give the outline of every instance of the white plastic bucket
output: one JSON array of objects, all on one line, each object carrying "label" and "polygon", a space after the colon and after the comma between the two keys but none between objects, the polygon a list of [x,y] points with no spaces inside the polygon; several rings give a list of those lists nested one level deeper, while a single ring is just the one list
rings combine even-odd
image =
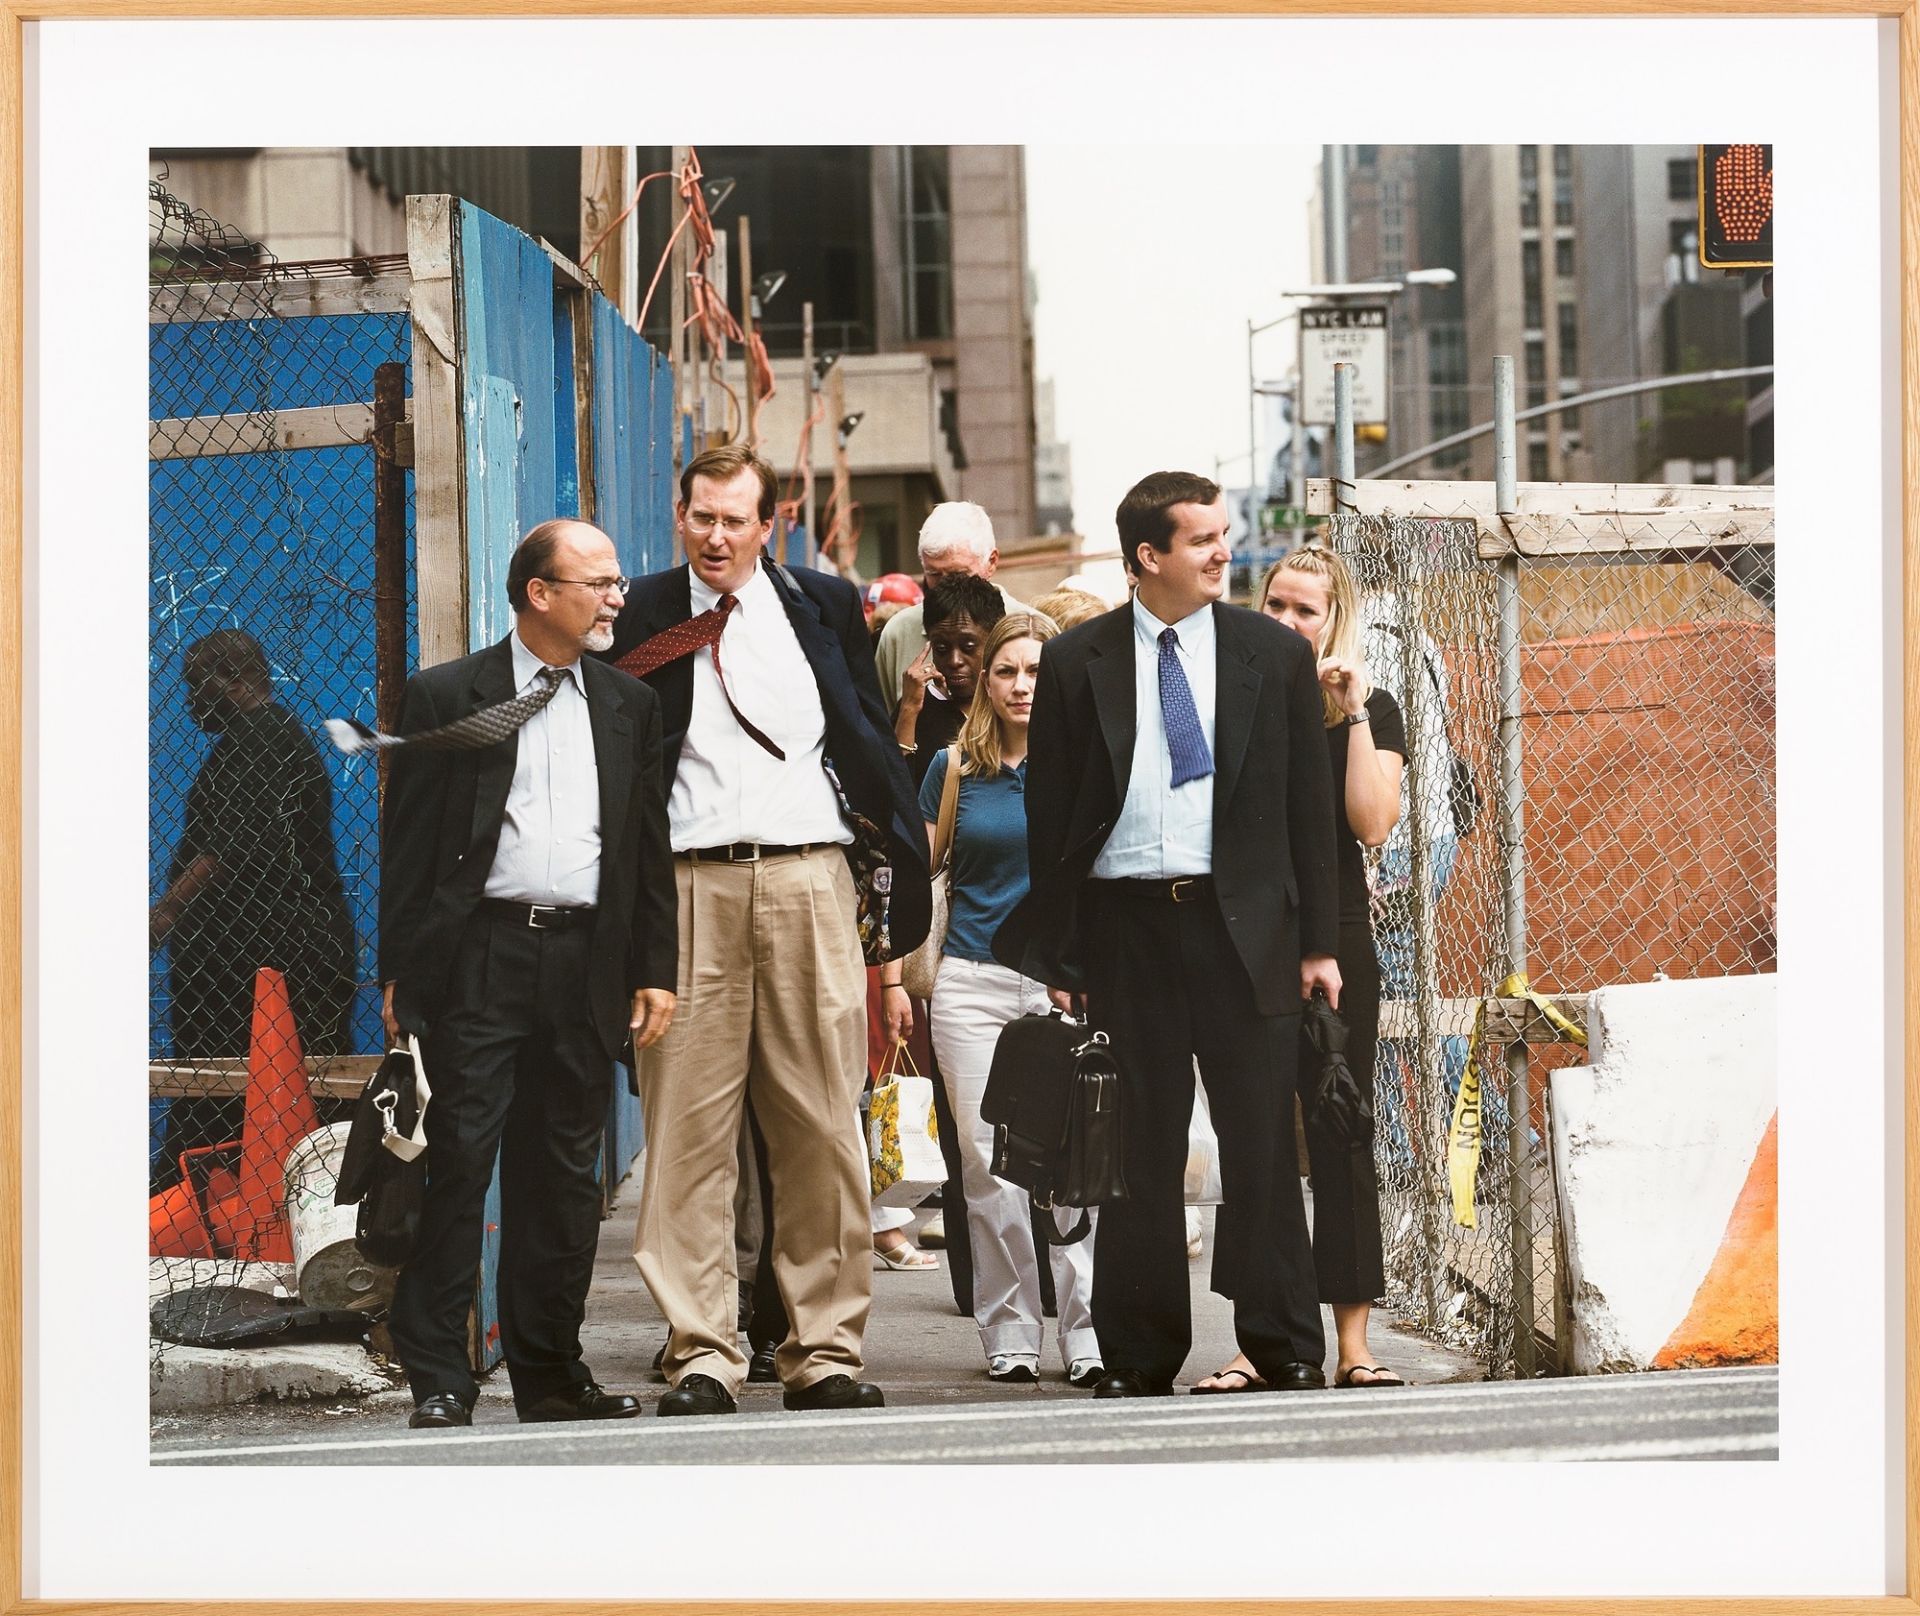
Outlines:
[{"label": "white plastic bucket", "polygon": [[334,1191],[351,1124],[344,1122],[320,1129],[301,1140],[287,1158],[284,1174],[286,1215],[290,1229],[297,1290],[302,1302],[311,1307],[377,1312],[391,1301],[398,1270],[368,1261],[354,1241],[358,1206],[334,1206]]}]

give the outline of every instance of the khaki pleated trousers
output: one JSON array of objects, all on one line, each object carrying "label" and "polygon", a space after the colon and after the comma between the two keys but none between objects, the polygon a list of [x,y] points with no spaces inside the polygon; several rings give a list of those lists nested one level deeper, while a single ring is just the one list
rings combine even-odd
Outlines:
[{"label": "khaki pleated trousers", "polygon": [[843,851],[827,847],[741,864],[676,859],[680,953],[676,1016],[668,1033],[640,1058],[638,1071],[647,1154],[634,1247],[635,1264],[671,1329],[663,1367],[675,1385],[689,1372],[708,1375],[738,1395],[747,1364],[736,1338],[738,1295],[733,1219],[739,1130],[749,1094],[765,1138],[773,1197],[772,1262],[791,1328],[775,1359],[784,1385],[797,1390],[837,1372],[859,1377],[871,1289],[870,1176],[857,1118],[866,1056],[865,973],[856,929],[854,888]]}]

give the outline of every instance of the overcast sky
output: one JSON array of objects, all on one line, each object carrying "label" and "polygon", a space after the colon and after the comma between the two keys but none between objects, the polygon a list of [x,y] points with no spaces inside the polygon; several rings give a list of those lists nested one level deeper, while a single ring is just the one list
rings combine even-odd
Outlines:
[{"label": "overcast sky", "polygon": [[[1308,207],[1318,146],[1121,147],[1028,146],[1028,258],[1039,287],[1034,331],[1036,377],[1055,381],[1056,434],[1071,445],[1073,506],[1077,530],[1104,547],[1117,543],[1112,513],[1127,488],[1151,470],[1179,469],[1214,475],[1230,488],[1247,480],[1246,322],[1264,323],[1284,311],[1279,292],[1320,278],[1309,273]],[[1278,379],[1290,368],[1291,325],[1256,338],[1259,375]]]}]

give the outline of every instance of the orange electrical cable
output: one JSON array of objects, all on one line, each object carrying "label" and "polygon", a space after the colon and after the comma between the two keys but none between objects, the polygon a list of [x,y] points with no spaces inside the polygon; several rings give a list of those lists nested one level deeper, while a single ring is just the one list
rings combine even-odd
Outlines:
[{"label": "orange electrical cable", "polygon": [[610,236],[614,233],[633,211],[646,185],[654,179],[672,177],[672,170],[664,170],[645,175],[637,184],[627,204],[594,242],[592,246],[582,257],[581,264],[582,269],[590,269],[594,258]]}]

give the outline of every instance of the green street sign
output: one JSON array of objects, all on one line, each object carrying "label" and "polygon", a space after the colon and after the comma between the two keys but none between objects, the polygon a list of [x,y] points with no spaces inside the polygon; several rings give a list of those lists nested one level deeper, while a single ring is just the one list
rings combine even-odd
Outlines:
[{"label": "green street sign", "polygon": [[1278,505],[1262,506],[1261,515],[1261,531],[1266,532],[1303,528],[1310,525],[1310,518],[1302,508]]}]

